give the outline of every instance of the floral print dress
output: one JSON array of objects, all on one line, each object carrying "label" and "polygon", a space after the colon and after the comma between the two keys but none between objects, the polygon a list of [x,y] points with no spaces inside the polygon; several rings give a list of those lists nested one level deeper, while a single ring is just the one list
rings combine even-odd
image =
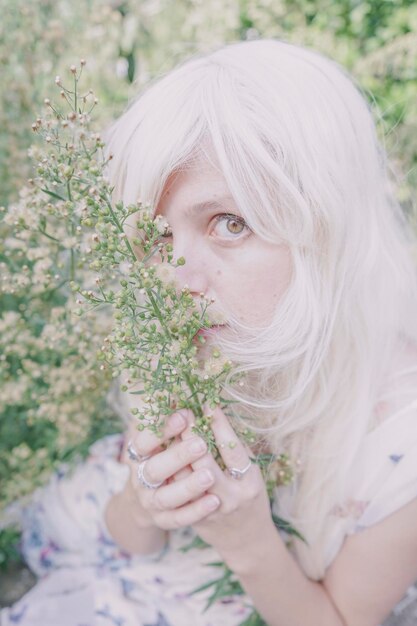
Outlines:
[{"label": "floral print dress", "polygon": [[38,583],[15,605],[0,611],[2,626],[158,626],[227,626],[240,624],[252,611],[248,597],[240,596],[218,603],[204,614],[204,610],[210,592],[193,595],[192,591],[203,584],[218,577],[217,569],[207,564],[221,559],[213,549],[192,549],[182,553],[181,548],[188,546],[194,537],[191,529],[171,532],[169,542],[161,552],[148,556],[132,556],[120,550],[109,534],[104,522],[104,510],[109,497],[123,488],[129,469],[117,461],[123,437],[115,434],[93,444],[89,458],[68,476],[64,473],[55,474],[47,488],[37,493],[34,501],[24,514],[23,550],[26,561],[39,578]]},{"label": "floral print dress", "polygon": [[[113,541],[104,523],[104,509],[110,496],[121,490],[127,477],[128,468],[117,461],[123,436],[115,435],[101,440],[92,446],[89,458],[68,475],[57,473],[46,488],[38,492],[24,515],[23,549],[26,560],[39,579],[35,587],[13,606],[0,611],[0,626],[239,626],[252,612],[252,603],[246,595],[236,596],[216,602],[204,612],[210,590],[192,595],[194,589],[218,577],[218,572],[210,563],[222,560],[212,548],[181,551],[194,537],[190,528],[171,532],[168,545],[159,553],[147,556],[132,556],[121,551]],[[359,452],[344,504],[332,510],[334,532],[330,533],[326,550],[326,562],[330,563],[339,551],[346,536],[374,524],[417,497],[417,401],[393,416],[368,434]],[[400,612],[416,594],[413,586],[393,613]]]}]

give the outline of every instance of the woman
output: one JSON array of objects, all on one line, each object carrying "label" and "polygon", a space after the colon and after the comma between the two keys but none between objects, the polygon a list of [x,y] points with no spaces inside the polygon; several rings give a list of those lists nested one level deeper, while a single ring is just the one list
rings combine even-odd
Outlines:
[{"label": "woman", "polygon": [[[266,451],[287,453],[297,469],[294,482],[275,488],[274,511],[293,525],[307,540],[290,542],[274,529],[265,486],[258,467],[250,462],[250,450],[240,441],[220,407],[213,412],[213,430],[228,471],[222,471],[190,428],[194,417],[189,410],[171,416],[162,437],[176,440],[166,451],[152,432],[130,433],[124,440],[122,466],[114,458],[117,440],[98,443],[94,457],[69,480],[55,480],[30,517],[39,534],[27,531],[26,554],[38,573],[50,572],[26,598],[4,615],[5,623],[53,624],[98,624],[241,624],[250,613],[251,601],[268,625],[373,626],[381,623],[417,578],[417,406],[416,281],[410,246],[415,245],[388,181],[386,161],[364,98],[339,66],[315,52],[282,42],[265,40],[230,45],[204,57],[193,59],[149,87],[115,124],[108,138],[115,197],[128,203],[146,199],[169,222],[175,257],[185,256],[187,263],[176,270],[179,284],[187,284],[196,299],[201,292],[214,299],[214,311],[225,320],[206,337],[208,347],[214,342],[248,375],[244,387],[228,391],[239,400],[239,414],[264,437]],[[203,614],[207,595],[189,595],[192,590],[217,576],[207,564],[220,558],[235,572],[247,594],[219,602]],[[179,552],[196,533],[211,545],[211,549]]]}]

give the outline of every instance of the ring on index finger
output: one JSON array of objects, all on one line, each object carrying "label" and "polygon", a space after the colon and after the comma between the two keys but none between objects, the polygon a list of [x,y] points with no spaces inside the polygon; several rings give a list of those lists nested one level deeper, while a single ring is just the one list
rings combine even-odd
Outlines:
[{"label": "ring on index finger", "polygon": [[139,454],[134,447],[131,440],[129,440],[127,446],[127,453],[129,457],[129,459],[133,461],[140,462],[150,458],[150,455],[144,456],[139,455]]}]

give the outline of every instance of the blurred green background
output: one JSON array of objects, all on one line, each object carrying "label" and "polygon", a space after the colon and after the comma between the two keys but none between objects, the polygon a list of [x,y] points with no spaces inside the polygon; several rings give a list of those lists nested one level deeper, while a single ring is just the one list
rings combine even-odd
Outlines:
[{"label": "blurred green background", "polygon": [[[413,170],[417,153],[416,75],[417,71],[417,3],[413,0],[145,0],[13,0],[0,0],[2,18],[0,28],[0,66],[1,70],[0,205],[13,199],[28,172],[27,148],[33,140],[30,127],[44,97],[51,93],[55,74],[65,74],[69,65],[84,57],[87,61],[92,83],[102,102],[101,112],[103,124],[119,113],[144,84],[167,71],[181,60],[195,53],[207,51],[223,43],[260,37],[274,37],[309,46],[329,55],[347,67],[367,92],[387,141],[393,163],[408,176],[408,183],[415,187],[416,174]],[[404,189],[402,199],[408,197]]]},{"label": "blurred green background", "polygon": [[[11,216],[25,182],[32,174],[28,148],[37,140],[30,127],[46,97],[56,97],[55,75],[69,76],[68,67],[82,58],[87,60],[86,72],[89,84],[99,98],[98,125],[103,128],[125,108],[126,104],[145,84],[163,74],[183,59],[229,42],[265,37],[278,38],[312,47],[334,58],[346,67],[361,86],[373,109],[381,139],[386,147],[400,200],[411,219],[415,220],[417,170],[417,1],[408,0],[171,0],[0,0],[0,206]],[[46,350],[38,339],[59,325],[61,330],[69,322],[57,313],[59,307],[65,307],[66,292],[13,292],[9,286],[0,295],[0,530],[0,566],[7,567],[18,558],[18,532],[15,525],[18,516],[10,512],[10,506],[46,480],[50,471],[60,463],[85,454],[89,444],[101,435],[119,429],[118,421],[105,406],[105,387],[110,381],[95,377],[87,391],[76,381],[53,399],[56,412],[66,403],[67,417],[65,424],[39,412],[36,407],[50,400],[50,393],[63,365],[72,359],[75,379],[83,351],[93,348],[88,339],[80,343],[57,340]],[[13,247],[17,244],[9,225],[0,222],[0,270],[13,282],[24,262],[14,257]],[[77,423],[79,429],[68,428],[68,423]]]}]

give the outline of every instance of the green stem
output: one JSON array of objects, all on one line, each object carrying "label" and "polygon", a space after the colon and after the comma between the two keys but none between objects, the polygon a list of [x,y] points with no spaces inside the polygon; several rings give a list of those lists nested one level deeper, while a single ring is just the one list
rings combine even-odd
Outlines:
[{"label": "green stem", "polygon": [[77,108],[78,104],[77,97],[77,82],[78,84],[77,78],[75,73],[74,76],[74,107],[75,113],[78,113]]},{"label": "green stem", "polygon": [[[75,256],[73,248],[71,246],[70,255],[70,280],[74,282],[75,276]],[[70,182],[68,179],[67,184],[67,191],[68,199],[71,203],[72,201],[72,195]],[[74,224],[75,223],[71,222],[71,235],[75,237],[75,229]]]},{"label": "green stem", "polygon": [[195,397],[197,398],[197,402],[193,403],[195,408],[194,407],[193,411],[197,418],[198,417],[202,417],[203,413],[201,405],[198,401],[198,394],[197,390],[194,389],[194,386],[191,381],[189,376],[185,375],[185,380],[189,389],[191,393],[191,397]]},{"label": "green stem", "polygon": [[[112,205],[108,197],[106,196],[101,196],[102,200],[104,200],[109,210],[114,222],[120,233],[124,233],[124,232],[123,228],[114,212]],[[133,250],[129,241],[128,237],[126,237],[125,241],[132,258],[132,260],[136,261],[136,256]]]},{"label": "green stem", "polygon": [[40,229],[39,228],[39,232],[46,237],[51,240],[57,243],[60,243],[60,241],[56,238],[49,234],[47,232]]}]

